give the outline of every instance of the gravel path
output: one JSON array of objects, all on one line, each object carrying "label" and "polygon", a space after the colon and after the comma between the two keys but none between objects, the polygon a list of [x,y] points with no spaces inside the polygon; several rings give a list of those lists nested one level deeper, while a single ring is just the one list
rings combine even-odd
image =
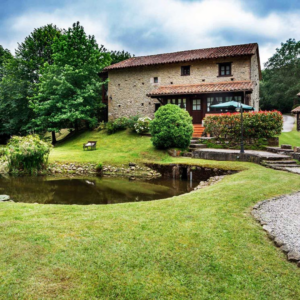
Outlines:
[{"label": "gravel path", "polygon": [[298,262],[298,266],[300,267],[300,192],[297,193],[283,196],[269,200],[264,201],[254,206],[252,214],[260,223],[265,231],[267,231],[269,236],[281,250],[287,253],[288,260]]},{"label": "gravel path", "polygon": [[292,131],[294,126],[295,120],[296,119],[292,116],[287,115],[283,115],[283,128],[282,132],[288,132]]}]

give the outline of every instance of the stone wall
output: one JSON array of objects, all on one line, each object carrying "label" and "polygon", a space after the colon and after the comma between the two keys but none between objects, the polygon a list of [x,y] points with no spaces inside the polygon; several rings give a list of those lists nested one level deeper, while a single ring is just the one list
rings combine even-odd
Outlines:
[{"label": "stone wall", "polygon": [[253,91],[251,95],[251,101],[250,105],[254,107],[257,112],[259,109],[259,68],[258,53],[256,52],[251,58],[251,73],[250,77],[251,79],[254,83]]},{"label": "stone wall", "polygon": [[[108,104],[109,120],[124,116],[131,116],[136,115],[154,117],[155,103],[160,103],[155,99],[151,99],[145,95],[162,85],[179,84],[195,84],[205,82],[222,82],[226,81],[230,82],[232,78],[236,81],[255,79],[255,72],[258,72],[258,68],[250,66],[258,61],[244,56],[244,57],[210,60],[199,61],[184,63],[167,64],[154,66],[148,66],[114,70],[109,71],[108,98]],[[232,62],[232,77],[218,77],[218,64],[224,62]],[[190,65],[190,76],[181,76],[181,66]],[[154,83],[153,77],[158,77],[158,83]],[[257,102],[257,95],[255,95],[252,101]]]}]

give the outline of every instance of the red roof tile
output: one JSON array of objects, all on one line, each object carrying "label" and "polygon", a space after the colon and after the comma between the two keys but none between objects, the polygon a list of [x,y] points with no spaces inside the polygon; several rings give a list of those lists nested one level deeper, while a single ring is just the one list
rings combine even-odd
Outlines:
[{"label": "red roof tile", "polygon": [[206,83],[186,85],[175,85],[161,86],[146,95],[152,97],[168,95],[195,94],[202,93],[213,93],[224,92],[247,91],[253,91],[253,83],[250,81],[237,81],[233,82],[228,82]]},{"label": "red roof tile", "polygon": [[237,45],[212,48],[193,50],[183,51],[179,52],[171,53],[160,54],[147,56],[133,57],[118,63],[112,65],[105,68],[104,70],[109,71],[109,70],[126,68],[133,67],[153,65],[173,63],[180,62],[186,62],[196,60],[201,60],[219,58],[223,58],[237,56],[249,55],[253,55],[257,49],[258,45],[256,42],[251,44]]}]

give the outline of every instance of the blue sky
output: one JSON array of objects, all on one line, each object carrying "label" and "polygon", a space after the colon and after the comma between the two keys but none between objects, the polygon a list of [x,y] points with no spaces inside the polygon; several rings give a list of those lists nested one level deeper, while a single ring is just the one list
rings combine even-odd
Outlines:
[{"label": "blue sky", "polygon": [[300,1],[291,0],[156,0],[46,0],[0,0],[1,5],[0,16],[0,44],[13,52],[18,42],[22,42],[27,35],[35,28],[51,23],[63,28],[69,28],[75,21],[80,21],[85,28],[87,33],[95,36],[99,44],[104,44],[109,50],[125,50],[138,55],[143,55],[227,45],[255,42],[259,42],[262,64],[266,61],[280,44],[290,38],[300,39]]}]

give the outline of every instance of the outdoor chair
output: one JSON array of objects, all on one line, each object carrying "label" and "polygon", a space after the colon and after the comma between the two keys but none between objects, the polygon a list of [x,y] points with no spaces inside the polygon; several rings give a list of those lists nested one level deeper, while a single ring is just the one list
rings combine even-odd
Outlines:
[{"label": "outdoor chair", "polygon": [[96,150],[96,146],[97,142],[95,141],[89,141],[85,144],[83,144],[83,150],[89,150],[90,147],[90,150]]}]

